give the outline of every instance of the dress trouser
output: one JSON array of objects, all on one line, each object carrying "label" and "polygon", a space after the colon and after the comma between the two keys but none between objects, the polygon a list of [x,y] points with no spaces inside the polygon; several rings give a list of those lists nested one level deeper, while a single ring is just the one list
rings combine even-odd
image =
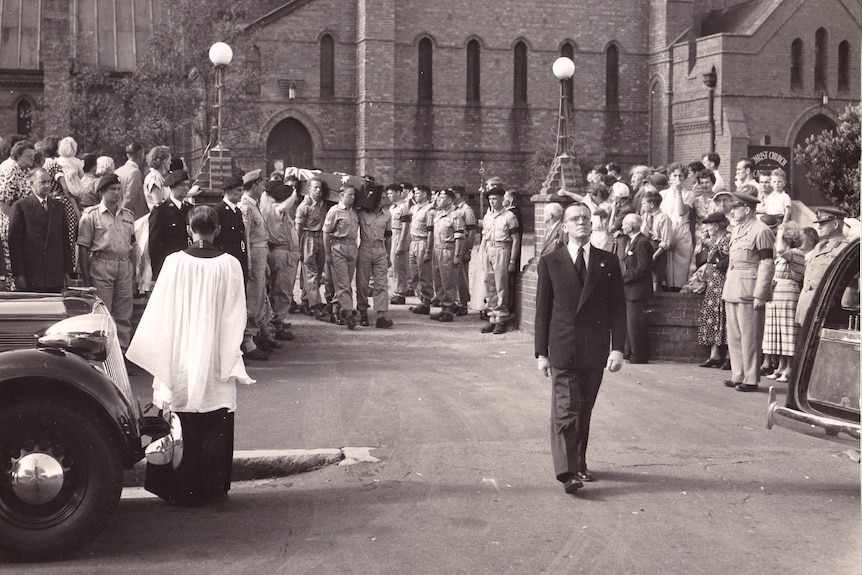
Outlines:
[{"label": "dress trouser", "polygon": [[293,295],[296,278],[297,263],[299,259],[299,253],[291,250],[286,246],[275,246],[269,253],[268,260],[270,271],[270,295],[274,312],[282,322],[286,323],[289,313],[289,308],[293,301]]},{"label": "dress trouser", "polygon": [[411,279],[414,286],[415,295],[419,298],[422,304],[429,305],[434,296],[431,261],[425,261],[425,253],[427,246],[427,238],[414,238],[411,242],[409,252],[409,266]]},{"label": "dress trouser", "polygon": [[89,271],[91,282],[98,296],[104,303],[110,312],[117,326],[117,334],[121,348],[125,350],[129,345],[131,337],[131,324],[133,308],[133,291],[134,273],[132,263],[128,260],[121,261],[106,259],[102,259],[97,256],[91,256],[89,263]]},{"label": "dress trouser", "polygon": [[[462,256],[462,262],[459,268],[458,287],[458,301],[461,308],[466,309],[470,300],[469,279],[470,258],[465,260]],[[469,258],[471,255],[469,250],[464,253]]]},{"label": "dress trouser", "polygon": [[360,245],[357,259],[356,272],[357,308],[361,315],[366,315],[369,308],[369,296],[373,295],[373,303],[375,311],[379,314],[387,312],[389,308],[389,298],[387,273],[388,269],[388,256],[385,245],[373,246],[366,246]]},{"label": "dress trouser", "polygon": [[457,310],[457,267],[454,263],[454,247],[439,247],[435,245],[433,249],[432,264],[434,287],[437,296],[441,301],[441,305],[444,310],[454,314]]},{"label": "dress trouser", "polygon": [[487,297],[487,307],[492,323],[505,322],[509,316],[508,302],[509,298],[509,277],[508,266],[511,256],[511,243],[500,246],[490,243],[486,243],[484,267],[485,282]]},{"label": "dress trouser", "polygon": [[353,243],[332,242],[330,247],[331,251],[331,268],[335,299],[338,303],[342,311],[352,311],[354,308],[351,284],[352,284],[357,264],[357,247],[354,239]]},{"label": "dress trouser", "polygon": [[400,230],[393,230],[391,250],[391,256],[394,285],[394,293],[403,296],[409,295],[409,258],[406,252],[400,255],[396,254],[396,249],[397,239],[401,232]]},{"label": "dress trouser", "polygon": [[762,357],[761,353],[765,316],[765,306],[755,310],[752,302],[725,302],[728,348],[730,355],[732,381],[749,385],[755,385],[759,383]]},{"label": "dress trouser", "polygon": [[247,315],[249,319],[255,327],[259,328],[264,320],[264,314],[265,310],[264,301],[266,294],[266,271],[268,255],[268,247],[264,244],[250,246],[251,264],[246,288],[247,300]]},{"label": "dress trouser", "polygon": [[627,334],[625,346],[625,353],[631,362],[641,363],[648,361],[648,344],[646,311],[646,300],[626,300],[627,324]]},{"label": "dress trouser", "polygon": [[318,234],[312,235],[304,231],[301,242],[302,246],[302,255],[303,271],[305,283],[305,290],[308,300],[309,307],[314,307],[323,304],[320,293],[320,288],[322,280],[322,276],[325,266],[325,254],[323,250],[322,237]]},{"label": "dress trouser", "polygon": [[586,453],[589,436],[591,415],[602,381],[603,373],[601,368],[585,370],[565,370],[551,367],[552,386],[551,448],[556,478],[563,483],[577,472],[587,470]]}]

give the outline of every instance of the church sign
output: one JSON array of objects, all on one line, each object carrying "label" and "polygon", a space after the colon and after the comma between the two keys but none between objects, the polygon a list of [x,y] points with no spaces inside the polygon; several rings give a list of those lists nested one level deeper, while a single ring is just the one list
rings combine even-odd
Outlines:
[{"label": "church sign", "polygon": [[764,146],[748,146],[748,157],[754,160],[756,170],[760,173],[767,172],[780,168],[785,172],[789,186],[792,172],[791,165],[791,149],[788,147]]}]

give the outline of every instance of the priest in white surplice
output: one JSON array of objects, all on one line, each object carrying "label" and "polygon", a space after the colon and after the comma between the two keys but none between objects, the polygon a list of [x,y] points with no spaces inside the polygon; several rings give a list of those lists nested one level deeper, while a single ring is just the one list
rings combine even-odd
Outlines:
[{"label": "priest in white surplice", "polygon": [[181,418],[184,445],[182,459],[175,470],[172,465],[148,465],[145,488],[166,500],[184,505],[197,505],[225,496],[230,486],[236,402],[236,383],[250,384],[254,382],[246,373],[240,348],[246,323],[245,294],[242,270],[237,259],[216,249],[211,243],[218,232],[218,215],[210,206],[198,206],[189,214],[189,226],[193,244],[189,249],[172,254],[166,258],[146,308],[127,353],[127,358],[153,375],[153,402],[158,408],[166,404]]}]

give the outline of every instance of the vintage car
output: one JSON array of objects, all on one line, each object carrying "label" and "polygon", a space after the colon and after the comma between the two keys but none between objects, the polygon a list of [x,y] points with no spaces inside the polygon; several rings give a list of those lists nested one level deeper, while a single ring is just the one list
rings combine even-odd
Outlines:
[{"label": "vintage car", "polygon": [[143,458],[145,445],[169,432],[169,427],[157,417],[144,417],[139,403],[133,398],[114,323],[103,303],[89,290],[70,290],[64,294],[0,293],[0,555],[5,559],[52,559],[68,555],[93,538],[106,526],[121,496],[123,472]]},{"label": "vintage car", "polygon": [[856,239],[850,243],[831,264],[817,290],[811,307],[799,334],[792,372],[784,405],[778,404],[774,387],[770,387],[767,413],[767,427],[771,429],[776,424],[806,433],[843,441],[857,448],[860,437],[860,309],[859,301],[860,274],[860,241]]}]

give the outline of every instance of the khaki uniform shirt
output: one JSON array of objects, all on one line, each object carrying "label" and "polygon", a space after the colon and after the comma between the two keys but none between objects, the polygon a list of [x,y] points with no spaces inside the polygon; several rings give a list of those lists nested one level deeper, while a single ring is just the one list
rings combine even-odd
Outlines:
[{"label": "khaki uniform shirt", "polygon": [[414,239],[426,239],[430,231],[433,227],[434,219],[434,206],[430,201],[423,204],[416,204],[412,209],[412,215],[410,225],[410,236]]},{"label": "khaki uniform shirt", "polygon": [[771,229],[756,219],[751,219],[740,224],[731,231],[729,262],[722,298],[730,303],[752,302],[755,298],[769,301],[772,296],[772,282],[774,274],[774,261],[771,256],[761,259],[759,250],[773,250],[775,237]]},{"label": "khaki uniform shirt", "polygon": [[433,241],[434,249],[438,248],[455,249],[455,239],[463,239],[465,236],[465,227],[461,216],[456,213],[454,209],[448,211],[438,210],[434,215]]},{"label": "khaki uniform shirt", "polygon": [[379,246],[384,246],[385,238],[392,235],[390,215],[382,209],[378,209],[374,211],[364,210],[358,213],[360,240],[360,248]]},{"label": "khaki uniform shirt", "polygon": [[291,250],[299,250],[299,245],[298,233],[295,228],[295,223],[290,213],[293,202],[288,198],[279,203],[267,193],[261,197],[260,205],[270,242],[275,246],[286,247]]},{"label": "khaki uniform shirt", "polygon": [[86,248],[92,253],[105,252],[111,252],[119,257],[129,255],[135,242],[134,235],[134,217],[132,211],[118,206],[116,214],[112,214],[102,201],[96,205],[85,209],[79,225],[77,244]]},{"label": "khaki uniform shirt", "polygon": [[244,194],[240,200],[239,207],[242,212],[250,247],[256,247],[265,246],[268,240],[268,236],[265,222],[258,202],[248,195]]},{"label": "khaki uniform shirt", "polygon": [[357,212],[351,208],[347,208],[338,203],[327,212],[323,228],[324,233],[331,234],[332,239],[351,240],[355,241],[358,237],[359,229],[359,221]]},{"label": "khaki uniform shirt", "polygon": [[489,210],[483,219],[483,239],[485,242],[498,243],[512,243],[514,234],[520,229],[518,224],[517,217],[510,211],[505,209],[498,212]]},{"label": "khaki uniform shirt", "polygon": [[849,243],[843,235],[836,238],[831,238],[820,241],[806,256],[806,264],[796,312],[796,323],[802,324],[812,303],[816,291],[829,265]]},{"label": "khaki uniform shirt", "polygon": [[296,225],[300,230],[315,231],[321,231],[325,215],[323,201],[315,204],[308,195],[296,210]]},{"label": "khaki uniform shirt", "polygon": [[391,205],[389,208],[391,219],[391,226],[394,234],[398,235],[404,224],[411,220],[408,206],[403,200],[399,202]]}]

